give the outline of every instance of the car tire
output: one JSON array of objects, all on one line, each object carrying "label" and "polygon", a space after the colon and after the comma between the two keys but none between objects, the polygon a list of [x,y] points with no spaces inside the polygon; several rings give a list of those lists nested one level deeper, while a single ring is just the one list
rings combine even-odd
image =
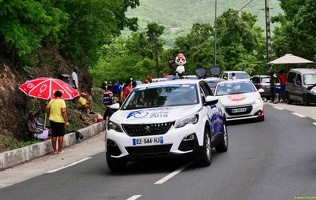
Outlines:
[{"label": "car tire", "polygon": [[260,122],[265,120],[265,117],[263,116],[261,117],[259,117],[258,120]]},{"label": "car tire", "polygon": [[220,153],[227,152],[228,148],[228,135],[226,123],[223,123],[223,130],[222,137],[220,142],[215,148],[218,153]]},{"label": "car tire", "polygon": [[302,96],[303,101],[302,102],[304,106],[306,106],[310,105],[310,104],[306,95],[307,94],[303,94],[303,98]]},{"label": "car tire", "polygon": [[212,147],[211,143],[210,132],[208,128],[205,128],[204,133],[204,135],[202,153],[197,160],[197,164],[199,167],[203,167],[210,166],[212,161]]},{"label": "car tire", "polygon": [[109,169],[113,172],[120,172],[124,170],[126,166],[127,162],[125,159],[121,158],[112,158],[110,154],[108,153],[106,153],[106,158]]},{"label": "car tire", "polygon": [[287,91],[285,94],[285,102],[288,104],[292,104],[293,102],[290,98],[289,94]]}]

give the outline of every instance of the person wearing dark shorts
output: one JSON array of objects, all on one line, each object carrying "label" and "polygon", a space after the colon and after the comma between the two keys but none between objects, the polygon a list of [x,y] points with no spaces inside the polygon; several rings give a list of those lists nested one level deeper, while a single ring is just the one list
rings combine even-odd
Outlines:
[{"label": "person wearing dark shorts", "polygon": [[[66,109],[66,105],[64,100],[60,97],[62,97],[62,93],[61,91],[57,91],[54,93],[55,99],[50,100],[50,101],[47,106],[46,111],[47,115],[49,116],[50,126],[52,133],[52,140],[53,154],[61,154],[65,152],[62,150],[63,144],[63,140],[65,133],[65,125],[69,127],[69,123],[67,119]],[[58,141],[58,149],[57,146],[57,139]]]}]

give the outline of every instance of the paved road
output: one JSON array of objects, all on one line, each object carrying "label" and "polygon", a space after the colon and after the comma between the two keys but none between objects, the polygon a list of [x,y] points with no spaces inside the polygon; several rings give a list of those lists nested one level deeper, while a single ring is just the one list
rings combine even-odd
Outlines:
[{"label": "paved road", "polygon": [[270,103],[266,103],[276,108],[277,109],[285,109],[299,114],[300,115],[308,117],[316,121],[316,105],[306,106],[304,106],[300,104],[292,104],[280,103],[276,104]]},{"label": "paved road", "polygon": [[[311,106],[307,108],[298,105],[270,104],[266,106],[266,121],[258,123],[236,123],[228,127],[230,144],[228,153],[214,154],[212,166],[204,168],[197,168],[194,164],[179,162],[130,163],[125,173],[113,175],[107,167],[104,152],[104,145],[105,133],[103,132],[79,144],[66,149],[66,154],[51,156],[46,156],[28,163],[0,172],[0,196],[7,200],[28,199],[126,199],[191,199],[237,199],[258,199],[262,200],[269,199],[293,199],[300,197],[316,197],[315,169],[316,163],[316,148],[314,144],[316,139],[315,121],[305,117],[314,117],[316,106]],[[170,179],[166,179],[176,172],[181,172]]]}]

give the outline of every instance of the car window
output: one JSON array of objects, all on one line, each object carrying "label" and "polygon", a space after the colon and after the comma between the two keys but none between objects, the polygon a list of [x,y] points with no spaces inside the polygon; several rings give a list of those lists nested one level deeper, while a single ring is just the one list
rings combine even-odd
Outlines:
[{"label": "car window", "polygon": [[132,109],[145,108],[159,107],[170,106],[174,106],[191,105],[199,103],[199,99],[197,95],[197,91],[196,84],[173,84],[175,85],[157,86],[151,86],[143,88],[135,88],[125,101],[122,107],[123,110],[128,110]]},{"label": "car window", "polygon": [[211,89],[208,84],[209,83],[205,83],[204,82],[200,83],[200,85],[205,96],[213,96],[213,93]]},{"label": "car window", "polygon": [[296,74],[297,73],[289,72],[287,79],[287,82],[290,83],[294,83],[295,78]]},{"label": "car window", "polygon": [[263,83],[270,83],[270,77],[263,77],[261,81]]},{"label": "car window", "polygon": [[298,85],[302,85],[302,78],[300,74],[298,74],[296,78],[296,84]]},{"label": "car window", "polygon": [[248,79],[251,77],[246,73],[240,72],[236,72],[235,75],[237,79]]},{"label": "car window", "polygon": [[215,93],[216,96],[226,95],[233,94],[248,93],[252,92],[256,92],[256,90],[251,83],[252,82],[246,81],[242,81],[244,82],[233,82],[235,83],[228,82],[222,83],[218,83]]},{"label": "car window", "polygon": [[226,73],[223,74],[223,79],[227,79],[226,80],[228,79],[228,74]]},{"label": "car window", "polygon": [[316,74],[304,74],[303,77],[303,81],[304,85],[312,85],[316,83]]}]

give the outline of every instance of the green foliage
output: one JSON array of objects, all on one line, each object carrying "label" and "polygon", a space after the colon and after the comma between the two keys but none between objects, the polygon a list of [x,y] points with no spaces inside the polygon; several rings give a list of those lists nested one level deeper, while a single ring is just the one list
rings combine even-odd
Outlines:
[{"label": "green foliage", "polygon": [[[213,25],[215,20],[215,0],[184,0],[180,1],[160,0],[140,0],[140,6],[133,10],[129,9],[126,15],[130,17],[138,17],[139,29],[141,31],[145,30],[148,23],[155,22],[162,25],[166,28],[162,37],[166,42],[166,48],[174,48],[175,38],[182,36],[184,36],[189,33],[191,28],[194,23],[205,24],[209,23]],[[234,0],[218,1],[217,2],[217,16],[219,16],[229,9],[239,10],[247,12],[257,16],[257,20],[255,25],[265,29],[265,13],[263,10],[265,7],[265,1]],[[270,16],[274,16],[282,12],[278,0],[269,0],[270,10]],[[122,33],[125,35],[129,33],[127,30]]]},{"label": "green foliage", "polygon": [[62,42],[63,46],[61,47],[66,56],[72,59],[76,65],[83,65],[87,67],[94,66],[97,62],[101,54],[99,54],[99,49],[105,44],[111,43],[114,38],[120,35],[120,30],[127,28],[133,30],[137,29],[137,18],[126,18],[125,13],[128,7],[134,8],[139,5],[139,0],[122,0],[114,1],[106,0],[108,1],[100,0],[84,0],[80,1],[76,0],[69,0],[56,3],[58,7],[62,8],[65,13],[68,13],[69,17],[69,24],[62,37]]},{"label": "green foliage", "polygon": [[315,10],[316,8],[316,2],[313,0],[279,0],[281,6],[284,10],[285,15],[280,15],[273,18],[273,22],[280,22],[282,26],[278,27],[274,32],[273,43],[273,48],[276,58],[285,55],[283,54],[291,53],[298,56],[301,56],[307,59],[315,61],[316,49],[316,38],[315,34],[316,28],[315,24],[316,16]]},{"label": "green foliage", "polygon": [[6,138],[0,141],[7,149],[16,149],[20,148],[33,144],[37,143],[39,140],[40,139],[33,138],[29,140],[27,140],[25,141],[20,139],[13,136],[14,137]]},{"label": "green foliage", "polygon": [[126,28],[134,31],[138,29],[137,22],[137,18],[128,18],[124,15],[128,8],[136,8],[139,4],[139,0],[119,0],[115,1],[109,0],[72,0],[64,1],[42,0],[14,0],[10,1],[0,1],[0,19],[1,23],[0,30],[0,34],[1,42],[6,42],[9,52],[21,58],[20,63],[32,58],[28,56],[43,45],[49,47],[57,47],[69,58],[77,65],[81,65],[87,67],[95,65],[98,60],[100,55],[99,50],[102,45],[110,43],[114,38],[120,35],[120,31]]},{"label": "green foliage", "polygon": [[57,8],[53,7],[49,0],[35,1],[37,0],[25,0],[21,1],[15,0],[10,1],[0,1],[0,19],[1,23],[0,30],[0,38],[3,38],[5,42],[9,45],[11,52],[15,54],[19,57],[23,57],[30,54],[36,49],[40,47],[44,39],[51,40],[57,42],[58,40],[58,33],[64,25],[60,22],[64,19],[67,19],[67,15]]}]

